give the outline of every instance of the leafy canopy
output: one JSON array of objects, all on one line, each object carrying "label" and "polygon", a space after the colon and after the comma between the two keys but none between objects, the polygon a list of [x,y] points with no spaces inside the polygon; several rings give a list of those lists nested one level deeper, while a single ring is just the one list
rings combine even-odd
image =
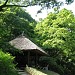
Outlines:
[{"label": "leafy canopy", "polygon": [[15,66],[17,65],[13,64],[14,59],[15,58],[8,53],[5,53],[1,51],[1,48],[0,50],[0,75],[20,75],[17,73],[17,69],[16,71]]},{"label": "leafy canopy", "polygon": [[[51,70],[54,70],[59,73],[63,75],[73,75],[75,72],[75,17],[72,12],[66,9],[62,9],[61,11],[52,13],[49,13],[47,17],[36,25],[35,30],[35,32],[36,36],[35,41],[45,49],[49,54],[51,58],[47,59],[49,57],[45,58],[43,59],[51,66],[48,68],[55,68]],[[50,59],[53,58],[55,58],[51,60],[55,60],[54,59],[56,60],[52,62]]]},{"label": "leafy canopy", "polygon": [[55,48],[60,50],[64,53],[68,55],[70,55],[69,51],[70,52],[73,51],[75,48],[75,43],[74,45],[75,41],[75,18],[72,12],[66,9],[61,10],[59,13],[55,14],[57,13],[51,13],[46,17],[48,18],[46,18],[41,22],[36,25],[35,32],[38,36],[37,38],[40,38],[36,41],[41,43],[39,44],[41,45],[45,48],[52,49],[50,48]]},{"label": "leafy canopy", "polygon": [[[58,0],[0,0],[0,11],[3,11],[3,8],[8,7],[16,6],[19,7],[24,7],[37,5],[41,5],[43,9],[45,7],[50,8],[55,6],[59,6],[63,3],[61,2],[56,1]],[[66,3],[69,4],[73,2],[73,0],[66,0]]]},{"label": "leafy canopy", "polygon": [[32,34],[35,32],[33,30],[35,26],[34,24],[36,23],[34,19],[26,12],[20,8],[16,7],[17,8],[11,8],[10,10],[10,8],[5,11],[6,12],[0,12],[0,47],[4,50],[9,50],[7,46],[8,44],[7,43],[11,40],[22,34],[23,30],[24,32],[24,33],[30,37],[34,36]]}]

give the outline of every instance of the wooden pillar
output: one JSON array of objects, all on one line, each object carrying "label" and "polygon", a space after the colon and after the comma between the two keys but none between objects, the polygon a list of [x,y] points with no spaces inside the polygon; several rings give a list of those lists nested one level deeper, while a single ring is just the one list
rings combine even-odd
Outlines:
[{"label": "wooden pillar", "polygon": [[28,51],[28,66],[30,66],[30,51]]},{"label": "wooden pillar", "polygon": [[38,54],[36,52],[35,61],[35,66],[37,66],[38,62]]}]

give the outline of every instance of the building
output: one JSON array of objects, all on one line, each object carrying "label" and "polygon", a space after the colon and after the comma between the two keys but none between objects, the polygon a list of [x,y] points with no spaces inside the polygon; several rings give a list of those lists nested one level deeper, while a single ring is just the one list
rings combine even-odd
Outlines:
[{"label": "building", "polygon": [[15,56],[17,57],[15,59],[18,64],[18,67],[25,67],[27,63],[28,66],[34,66],[35,64],[35,66],[39,63],[39,59],[41,56],[45,56],[48,55],[44,50],[39,47],[26,37],[22,35],[14,39],[9,42],[10,44],[11,45],[15,47],[15,48],[20,50],[23,52],[21,53],[17,53]]}]

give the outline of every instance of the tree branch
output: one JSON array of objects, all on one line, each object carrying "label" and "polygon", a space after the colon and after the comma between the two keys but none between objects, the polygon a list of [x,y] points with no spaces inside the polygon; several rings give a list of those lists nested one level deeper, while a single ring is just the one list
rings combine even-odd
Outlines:
[{"label": "tree branch", "polygon": [[0,11],[4,10],[3,9],[3,7],[5,7],[8,1],[9,0],[6,0],[4,4],[0,6]]},{"label": "tree branch", "polygon": [[14,7],[12,6],[19,7],[25,7],[37,5],[38,4],[34,4],[22,5],[7,5],[8,0],[6,0],[6,2],[2,5],[0,7],[0,11],[3,11],[3,8],[8,7]]},{"label": "tree branch", "polygon": [[[7,5],[4,7],[14,7],[12,6],[21,7],[27,7],[31,5],[22,5],[24,6],[20,5]],[[33,5],[32,4],[32,6],[33,6]]]},{"label": "tree branch", "polygon": [[8,0],[6,0],[6,2],[1,6],[5,6],[7,4]]}]

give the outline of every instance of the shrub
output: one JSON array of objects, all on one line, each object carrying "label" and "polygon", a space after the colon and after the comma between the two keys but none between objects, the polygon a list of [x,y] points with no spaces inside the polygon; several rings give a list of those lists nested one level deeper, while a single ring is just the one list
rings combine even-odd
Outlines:
[{"label": "shrub", "polygon": [[64,75],[64,71],[63,67],[56,62],[57,60],[55,58],[51,57],[48,57],[44,56],[46,57],[41,57],[40,60],[40,64],[41,62],[42,66],[46,64],[50,65],[49,66],[48,69],[58,73],[61,75]]},{"label": "shrub", "polygon": [[0,50],[0,75],[18,75],[17,70],[16,72],[15,65],[13,63],[14,59],[15,58],[8,53],[5,53]]}]

